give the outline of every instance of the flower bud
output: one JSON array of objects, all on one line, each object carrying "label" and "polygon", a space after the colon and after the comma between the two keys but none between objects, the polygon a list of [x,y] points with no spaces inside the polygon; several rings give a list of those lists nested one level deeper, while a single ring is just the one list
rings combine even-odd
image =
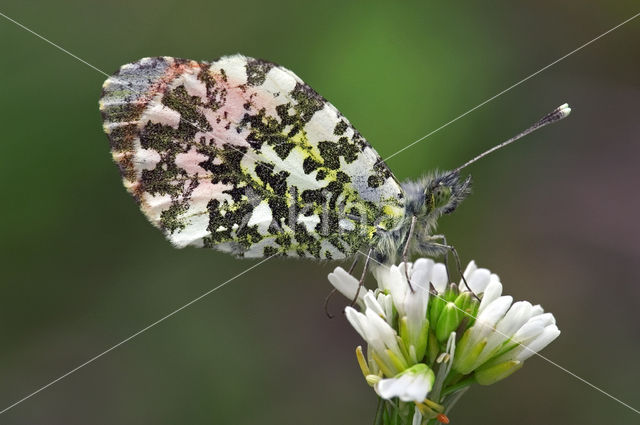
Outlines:
[{"label": "flower bud", "polygon": [[436,325],[439,317],[446,303],[443,297],[439,295],[430,297],[428,309],[428,314],[429,322],[434,326]]},{"label": "flower bud", "polygon": [[433,364],[437,357],[440,349],[439,344],[433,329],[429,329],[428,337],[427,352],[429,364]]},{"label": "flower bud", "polygon": [[476,361],[480,354],[481,354],[487,343],[486,337],[478,342],[474,343],[471,334],[472,329],[467,329],[458,343],[456,347],[456,350],[454,358],[453,369],[459,373],[465,375],[471,372],[476,366]]},{"label": "flower bud", "polygon": [[408,320],[406,316],[398,319],[398,324],[400,340],[399,345],[402,349],[406,349],[407,358],[411,359],[413,363],[417,363],[424,357],[428,343],[429,324],[429,320],[424,320],[422,327],[415,337],[412,338],[408,330]]},{"label": "flower bud", "polygon": [[443,298],[447,301],[450,302],[454,301],[457,297],[459,295],[460,291],[458,287],[455,283],[451,283],[448,287],[444,294]]},{"label": "flower bud", "polygon": [[465,291],[458,296],[455,301],[455,305],[461,310],[462,318],[467,320],[466,328],[473,326],[478,311],[479,303],[478,299],[469,291]]},{"label": "flower bud", "polygon": [[446,341],[451,333],[457,329],[462,319],[462,313],[455,303],[449,301],[444,308],[441,313],[436,326],[436,336],[438,341],[442,342]]},{"label": "flower bud", "polygon": [[381,381],[382,379],[379,375],[375,375],[371,374],[372,375],[367,375],[365,378],[366,382],[372,387],[374,387],[377,383]]},{"label": "flower bud", "polygon": [[503,379],[509,376],[523,366],[524,362],[512,360],[486,367],[481,367],[475,371],[474,375],[477,382],[482,385],[490,385]]}]

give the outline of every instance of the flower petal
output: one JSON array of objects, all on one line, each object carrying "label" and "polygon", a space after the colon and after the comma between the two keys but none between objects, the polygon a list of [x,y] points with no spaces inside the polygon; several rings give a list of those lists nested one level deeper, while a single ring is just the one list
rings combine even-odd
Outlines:
[{"label": "flower petal", "polygon": [[404,390],[404,394],[399,395],[402,401],[422,401],[426,398],[428,393],[431,389],[431,383],[426,376],[422,375],[415,375],[411,381],[409,381]]},{"label": "flower petal", "polygon": [[504,338],[511,338],[531,317],[533,306],[527,301],[520,301],[513,304],[509,310],[499,322],[496,328],[497,333],[501,335]]},{"label": "flower petal", "polygon": [[404,394],[404,389],[408,382],[409,377],[406,375],[401,375],[400,377],[394,378],[383,379],[376,384],[375,388],[377,392],[382,398],[387,399],[398,397],[402,394]]},{"label": "flower petal", "polygon": [[358,312],[354,309],[349,306],[345,308],[345,315],[347,319],[355,330],[363,339],[369,343],[365,329],[366,325],[363,323],[366,321],[366,317],[363,314]]},{"label": "flower petal", "polygon": [[410,276],[411,282],[414,287],[419,286],[428,289],[430,280],[432,279],[432,274],[435,263],[432,259],[422,258],[416,260],[411,270]]},{"label": "flower petal", "polygon": [[372,291],[368,291],[364,298],[364,302],[365,308],[371,310],[382,318],[387,319],[385,310],[383,308],[375,297]]},{"label": "flower petal", "polygon": [[513,304],[506,314],[499,321],[495,327],[495,331],[491,332],[487,338],[487,342],[482,352],[478,357],[475,362],[478,367],[484,363],[499,352],[505,342],[512,338],[515,332],[517,332],[520,328],[529,318],[532,307],[530,303],[526,301],[521,301]]},{"label": "flower petal", "polygon": [[412,421],[412,425],[421,425],[422,421],[422,415],[420,411],[417,406],[414,409],[414,413]]},{"label": "flower petal", "polygon": [[387,322],[391,325],[393,324],[395,319],[395,315],[392,297],[389,295],[380,292],[377,296],[377,300],[381,307],[383,308]]},{"label": "flower petal", "polygon": [[[473,268],[467,267],[467,270],[473,270],[469,274],[465,273],[465,280],[467,281],[468,285],[473,292],[478,294],[483,292],[488,284],[491,276],[491,272],[488,269],[475,267],[475,262]],[[463,288],[468,289],[464,282],[465,281],[461,281],[459,286]]]},{"label": "flower petal", "polygon": [[469,262],[463,274],[467,280],[468,280],[471,276],[478,268],[474,260],[473,260]]},{"label": "flower petal", "polygon": [[542,350],[543,349],[560,335],[560,331],[556,325],[552,325],[545,328],[544,331],[529,344],[527,344],[527,349],[523,349],[517,357],[516,360],[523,361]]},{"label": "flower petal", "polygon": [[398,311],[402,315],[404,315],[404,300],[407,292],[410,292],[408,283],[407,283],[404,271],[404,262],[399,267],[391,266],[384,282],[378,282],[383,288],[388,290]]},{"label": "flower petal", "polygon": [[402,358],[402,354],[400,351],[397,340],[397,333],[387,322],[371,310],[367,309],[365,315],[371,328],[381,340],[386,348],[388,348],[396,354],[399,354]]},{"label": "flower petal", "polygon": [[473,326],[469,329],[470,333],[468,344],[469,347],[473,347],[495,332],[494,328],[496,324],[504,315],[511,305],[512,301],[512,296],[501,296],[489,304],[477,317],[477,319]]},{"label": "flower petal", "polygon": [[438,293],[443,293],[445,290],[448,283],[448,276],[447,272],[446,267],[443,263],[436,263],[434,266],[431,279],[431,282]]},{"label": "flower petal", "polygon": [[500,296],[494,300],[478,315],[476,323],[480,323],[490,327],[494,327],[497,322],[503,317],[511,305],[513,298],[510,296]]},{"label": "flower petal", "polygon": [[[358,289],[359,281],[341,267],[336,267],[333,272],[328,275],[328,279],[333,286],[348,299],[353,300]],[[363,287],[359,292],[358,301],[361,301],[366,291]]]},{"label": "flower petal", "polygon": [[484,288],[483,293],[478,311],[479,314],[491,303],[499,297],[501,296],[503,287],[497,275],[493,274],[490,278],[488,285]]},{"label": "flower petal", "polygon": [[392,378],[383,379],[374,386],[376,391],[383,399],[389,399],[397,397],[406,402],[412,401],[417,402],[423,402],[432,388],[435,377],[433,372],[429,367],[424,364],[417,364],[411,368]]}]

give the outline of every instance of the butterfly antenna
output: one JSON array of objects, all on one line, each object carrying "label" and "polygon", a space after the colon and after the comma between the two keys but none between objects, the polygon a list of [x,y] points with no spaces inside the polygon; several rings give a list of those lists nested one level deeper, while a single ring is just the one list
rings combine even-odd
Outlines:
[{"label": "butterfly antenna", "polygon": [[502,148],[545,126],[561,120],[569,115],[571,111],[571,109],[567,103],[565,103],[543,117],[527,129],[506,141],[495,146],[473,158],[461,166],[455,169],[452,173],[458,173],[459,171],[493,152]]}]

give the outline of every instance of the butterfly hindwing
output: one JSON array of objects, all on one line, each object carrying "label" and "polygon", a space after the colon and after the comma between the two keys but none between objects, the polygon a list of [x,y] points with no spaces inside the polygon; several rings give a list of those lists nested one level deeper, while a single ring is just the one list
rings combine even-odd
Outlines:
[{"label": "butterfly hindwing", "polygon": [[213,247],[239,256],[256,257],[277,254],[318,258],[344,258],[370,242],[378,228],[392,228],[404,215],[404,196],[399,184],[371,146],[334,107],[290,71],[272,63],[236,55],[206,63],[167,57],[147,58],[124,66],[105,82],[101,103],[105,129],[110,139],[113,156],[122,173],[124,182],[149,220],[163,231],[169,240],[178,247],[188,246]]}]

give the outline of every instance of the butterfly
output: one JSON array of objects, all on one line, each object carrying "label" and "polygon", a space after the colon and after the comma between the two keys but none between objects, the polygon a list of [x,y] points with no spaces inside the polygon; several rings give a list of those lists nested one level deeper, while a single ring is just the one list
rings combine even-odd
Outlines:
[{"label": "butterfly", "polygon": [[434,234],[438,218],[454,211],[470,192],[471,177],[462,178],[459,171],[432,172],[417,180],[400,183],[375,150],[339,111],[291,71],[274,63],[233,54],[207,63],[164,56],[147,58],[123,66],[104,83],[100,106],[113,157],[121,172],[125,188],[132,194],[145,216],[178,248],[189,246],[212,248],[241,257],[268,257],[276,255],[321,259],[340,259],[352,256],[364,249],[379,263],[392,264],[400,256],[415,254],[435,255],[449,248],[442,236]]}]

